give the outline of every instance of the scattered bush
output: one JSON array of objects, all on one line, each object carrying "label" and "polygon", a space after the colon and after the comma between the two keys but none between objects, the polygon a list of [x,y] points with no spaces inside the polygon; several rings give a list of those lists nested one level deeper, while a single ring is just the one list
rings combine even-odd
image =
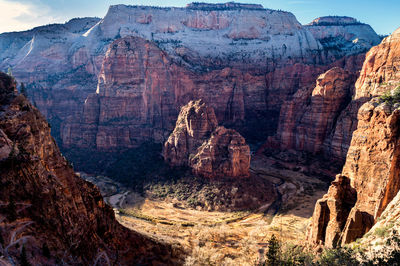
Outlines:
[{"label": "scattered bush", "polygon": [[390,91],[386,92],[384,95],[380,96],[380,100],[383,102],[385,102],[391,104],[400,103],[400,86],[393,91],[393,93]]},{"label": "scattered bush", "polygon": [[386,227],[379,227],[381,228],[376,228],[374,232],[375,232],[376,235],[382,238],[383,237],[388,236],[386,235],[390,232],[388,232],[388,228]]}]

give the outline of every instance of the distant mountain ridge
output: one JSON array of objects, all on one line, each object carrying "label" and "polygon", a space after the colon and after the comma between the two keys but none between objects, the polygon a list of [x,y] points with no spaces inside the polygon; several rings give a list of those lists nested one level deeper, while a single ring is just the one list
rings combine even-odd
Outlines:
[{"label": "distant mountain ridge", "polygon": [[[113,150],[136,147],[145,141],[165,142],[172,130],[181,107],[194,99],[202,99],[215,110],[219,122],[226,127],[235,129],[252,142],[264,142],[268,136],[277,134],[278,125],[282,104],[298,90],[313,88],[317,77],[335,65],[356,72],[361,68],[363,53],[381,40],[368,25],[338,26],[302,26],[292,13],[261,8],[261,6],[235,3],[215,4],[192,3],[185,8],[114,5],[110,7],[105,17],[100,20],[92,18],[74,20],[74,30],[57,26],[47,26],[35,31],[0,35],[0,44],[8,48],[0,50],[0,69],[6,70],[11,67],[14,75],[27,86],[29,96],[53,125],[53,133],[61,147],[66,149],[83,148]],[[321,30],[330,34],[326,36],[319,34]],[[52,28],[62,29],[55,32]]]}]

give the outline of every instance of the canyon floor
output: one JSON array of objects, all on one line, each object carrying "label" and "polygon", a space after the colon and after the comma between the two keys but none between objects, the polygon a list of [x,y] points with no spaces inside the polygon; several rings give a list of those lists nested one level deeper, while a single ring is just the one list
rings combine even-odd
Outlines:
[{"label": "canyon floor", "polygon": [[188,206],[187,202],[181,201],[176,198],[168,197],[161,199],[152,195],[148,190],[145,197],[116,182],[104,176],[91,176],[81,173],[82,177],[96,184],[100,189],[106,201],[114,208],[118,221],[123,225],[138,232],[157,239],[162,239],[172,244],[182,246],[188,253],[187,264],[196,264],[205,262],[230,264],[253,265],[262,258],[269,239],[273,234],[286,243],[293,245],[299,244],[305,240],[306,230],[314,209],[315,202],[325,194],[328,185],[326,179],[322,179],[318,176],[306,175],[299,172],[276,167],[274,163],[274,158],[261,155],[254,155],[252,159],[251,170],[252,177],[262,178],[268,181],[274,188],[276,195],[273,200],[268,200],[259,203],[259,207],[252,210],[228,211],[206,210],[200,207],[194,208]]}]

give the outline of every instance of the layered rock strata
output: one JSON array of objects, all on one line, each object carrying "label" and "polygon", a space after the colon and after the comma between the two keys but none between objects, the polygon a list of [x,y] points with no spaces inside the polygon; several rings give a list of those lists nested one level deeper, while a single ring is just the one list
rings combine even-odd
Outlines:
[{"label": "layered rock strata", "polygon": [[213,109],[207,106],[201,99],[197,101],[192,101],[182,108],[177,120],[175,128],[164,145],[163,154],[165,161],[172,166],[189,166],[195,175],[211,178],[220,177],[244,177],[249,176],[250,158],[250,149],[241,135],[234,130],[223,127],[218,125]]},{"label": "layered rock strata", "polygon": [[[308,28],[301,26],[291,13],[264,9],[259,5],[228,4],[193,4],[185,8],[162,8],[118,5],[112,6],[103,20],[89,19],[75,20],[64,25],[41,27],[28,32],[0,35],[0,42],[12,48],[2,51],[0,68],[12,67],[15,76],[27,84],[29,95],[53,126],[53,133],[64,149],[89,148],[106,151],[135,147],[146,141],[164,142],[173,128],[179,109],[191,99],[203,99],[214,108],[218,119],[222,124],[236,129],[247,138],[257,141],[265,140],[266,136],[275,134],[281,106],[283,102],[300,89],[310,89],[319,75],[335,65],[344,68],[348,60],[344,57],[355,53],[339,48],[335,54],[327,54],[324,47]],[[360,28],[358,35],[378,37],[371,32],[363,33],[364,28]],[[97,83],[99,88],[98,95],[93,94]],[[135,121],[133,113],[139,117]],[[122,105],[121,111],[116,110]]]},{"label": "layered rock strata", "polygon": [[[400,188],[399,159],[399,146],[400,136],[399,132],[400,126],[400,77],[398,71],[400,67],[400,30],[396,30],[391,36],[384,39],[382,43],[374,48],[368,53],[360,76],[356,84],[355,100],[372,98],[371,100],[363,104],[358,112],[358,122],[357,129],[354,133],[343,170],[342,176],[350,180],[351,187],[355,189],[357,195],[357,199],[348,214],[344,216],[334,215],[330,220],[340,220],[342,225],[345,220],[344,228],[337,228],[326,227],[322,221],[326,220],[327,215],[320,211],[321,207],[317,204],[313,219],[313,223],[309,234],[311,242],[315,244],[321,241],[329,246],[342,245],[353,241],[363,236],[376,222],[392,199],[396,196]],[[328,192],[323,201],[337,202],[336,204],[344,204],[343,200]],[[335,241],[331,241],[334,237]]]},{"label": "layered rock strata", "polygon": [[173,257],[174,252],[167,244],[162,244],[122,227],[115,219],[113,210],[104,202],[98,188],[76,176],[70,164],[60,153],[51,135],[48,123],[36,108],[31,105],[23,95],[17,93],[15,80],[0,72],[0,240],[0,264],[13,265],[21,263],[23,255],[31,265],[49,265],[62,264],[75,265],[146,264],[153,263],[170,264],[179,263],[179,259]]},{"label": "layered rock strata", "polygon": [[338,158],[344,157],[341,150],[335,150],[334,147],[339,146],[347,140],[343,140],[338,144],[333,142],[333,140],[339,116],[351,100],[352,95],[356,78],[354,74],[341,68],[336,67],[329,70],[317,78],[316,85],[313,89],[303,90],[299,90],[293,95],[291,100],[287,101],[283,106],[281,111],[281,115],[277,132],[276,141],[282,150],[293,149],[293,150],[306,151],[314,155],[320,154],[329,155],[334,155]]}]

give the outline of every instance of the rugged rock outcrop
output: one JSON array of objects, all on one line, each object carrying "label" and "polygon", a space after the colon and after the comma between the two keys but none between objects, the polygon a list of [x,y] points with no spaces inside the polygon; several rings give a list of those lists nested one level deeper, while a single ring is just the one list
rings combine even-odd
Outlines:
[{"label": "rugged rock outcrop", "polygon": [[187,105],[182,107],[176,123],[176,127],[167,140],[164,145],[163,154],[165,161],[172,166],[189,166],[195,175],[211,178],[218,177],[242,177],[249,176],[250,158],[250,149],[241,135],[234,130],[223,127],[218,125],[213,109],[207,106],[201,99],[197,101],[190,101]]},{"label": "rugged rock outcrop", "polygon": [[324,243],[328,248],[336,247],[340,239],[342,231],[346,223],[349,214],[357,199],[357,195],[355,189],[350,184],[350,179],[341,175],[337,175],[336,179],[332,183],[326,195],[321,199],[317,201],[309,234],[309,240],[313,243],[317,244]]},{"label": "rugged rock outcrop", "polygon": [[350,102],[353,91],[356,78],[354,74],[341,68],[334,67],[318,77],[315,88],[311,89],[299,90],[293,95],[291,100],[285,102],[281,110],[281,115],[277,132],[276,141],[282,150],[290,149],[308,152],[315,155],[322,154],[326,156],[333,155],[339,158],[344,155],[332,152],[331,148],[335,145],[332,140],[339,115]]},{"label": "rugged rock outcrop", "polygon": [[[322,223],[317,225],[315,221],[324,220],[324,215],[319,210],[318,205],[314,214],[312,228],[310,232],[311,242],[326,241],[331,235],[340,236],[337,244],[343,244],[351,242],[368,232],[400,189],[399,157],[400,125],[400,114],[399,105],[400,81],[397,70],[400,66],[399,58],[400,54],[400,29],[384,39],[381,44],[375,47],[368,53],[360,76],[356,84],[355,101],[374,98],[362,105],[358,112],[358,122],[357,129],[354,133],[343,170],[342,175],[351,180],[351,186],[356,190],[357,200],[346,218],[346,225],[339,231],[328,228],[324,231]],[[324,197],[328,200],[338,201],[329,193]],[[338,220],[338,216],[330,218]],[[320,234],[317,232],[325,232]]]},{"label": "rugged rock outcrop", "polygon": [[189,165],[193,170],[194,174],[201,176],[210,178],[217,177],[245,177],[249,176],[250,158],[250,149],[241,135],[234,130],[228,129],[222,126],[217,128],[211,135],[211,137],[199,147],[192,158],[189,158]]},{"label": "rugged rock outcrop", "polygon": [[172,166],[187,166],[188,164],[190,155],[195,153],[198,147],[202,145],[204,141],[208,140],[210,137],[212,132],[217,128],[218,124],[213,108],[207,106],[201,99],[197,101],[191,101],[186,105],[182,107],[177,120],[175,128],[164,145],[163,154],[166,161]]},{"label": "rugged rock outcrop", "polygon": [[170,264],[180,262],[174,258],[174,251],[168,246],[157,242],[125,228],[116,221],[113,210],[105,204],[99,191],[95,186],[76,176],[71,166],[59,151],[51,135],[48,123],[35,107],[31,105],[23,95],[17,93],[15,80],[0,72],[0,240],[0,264],[7,263],[18,264],[22,255],[33,265],[65,264],[72,265],[92,265],[165,263]]}]

